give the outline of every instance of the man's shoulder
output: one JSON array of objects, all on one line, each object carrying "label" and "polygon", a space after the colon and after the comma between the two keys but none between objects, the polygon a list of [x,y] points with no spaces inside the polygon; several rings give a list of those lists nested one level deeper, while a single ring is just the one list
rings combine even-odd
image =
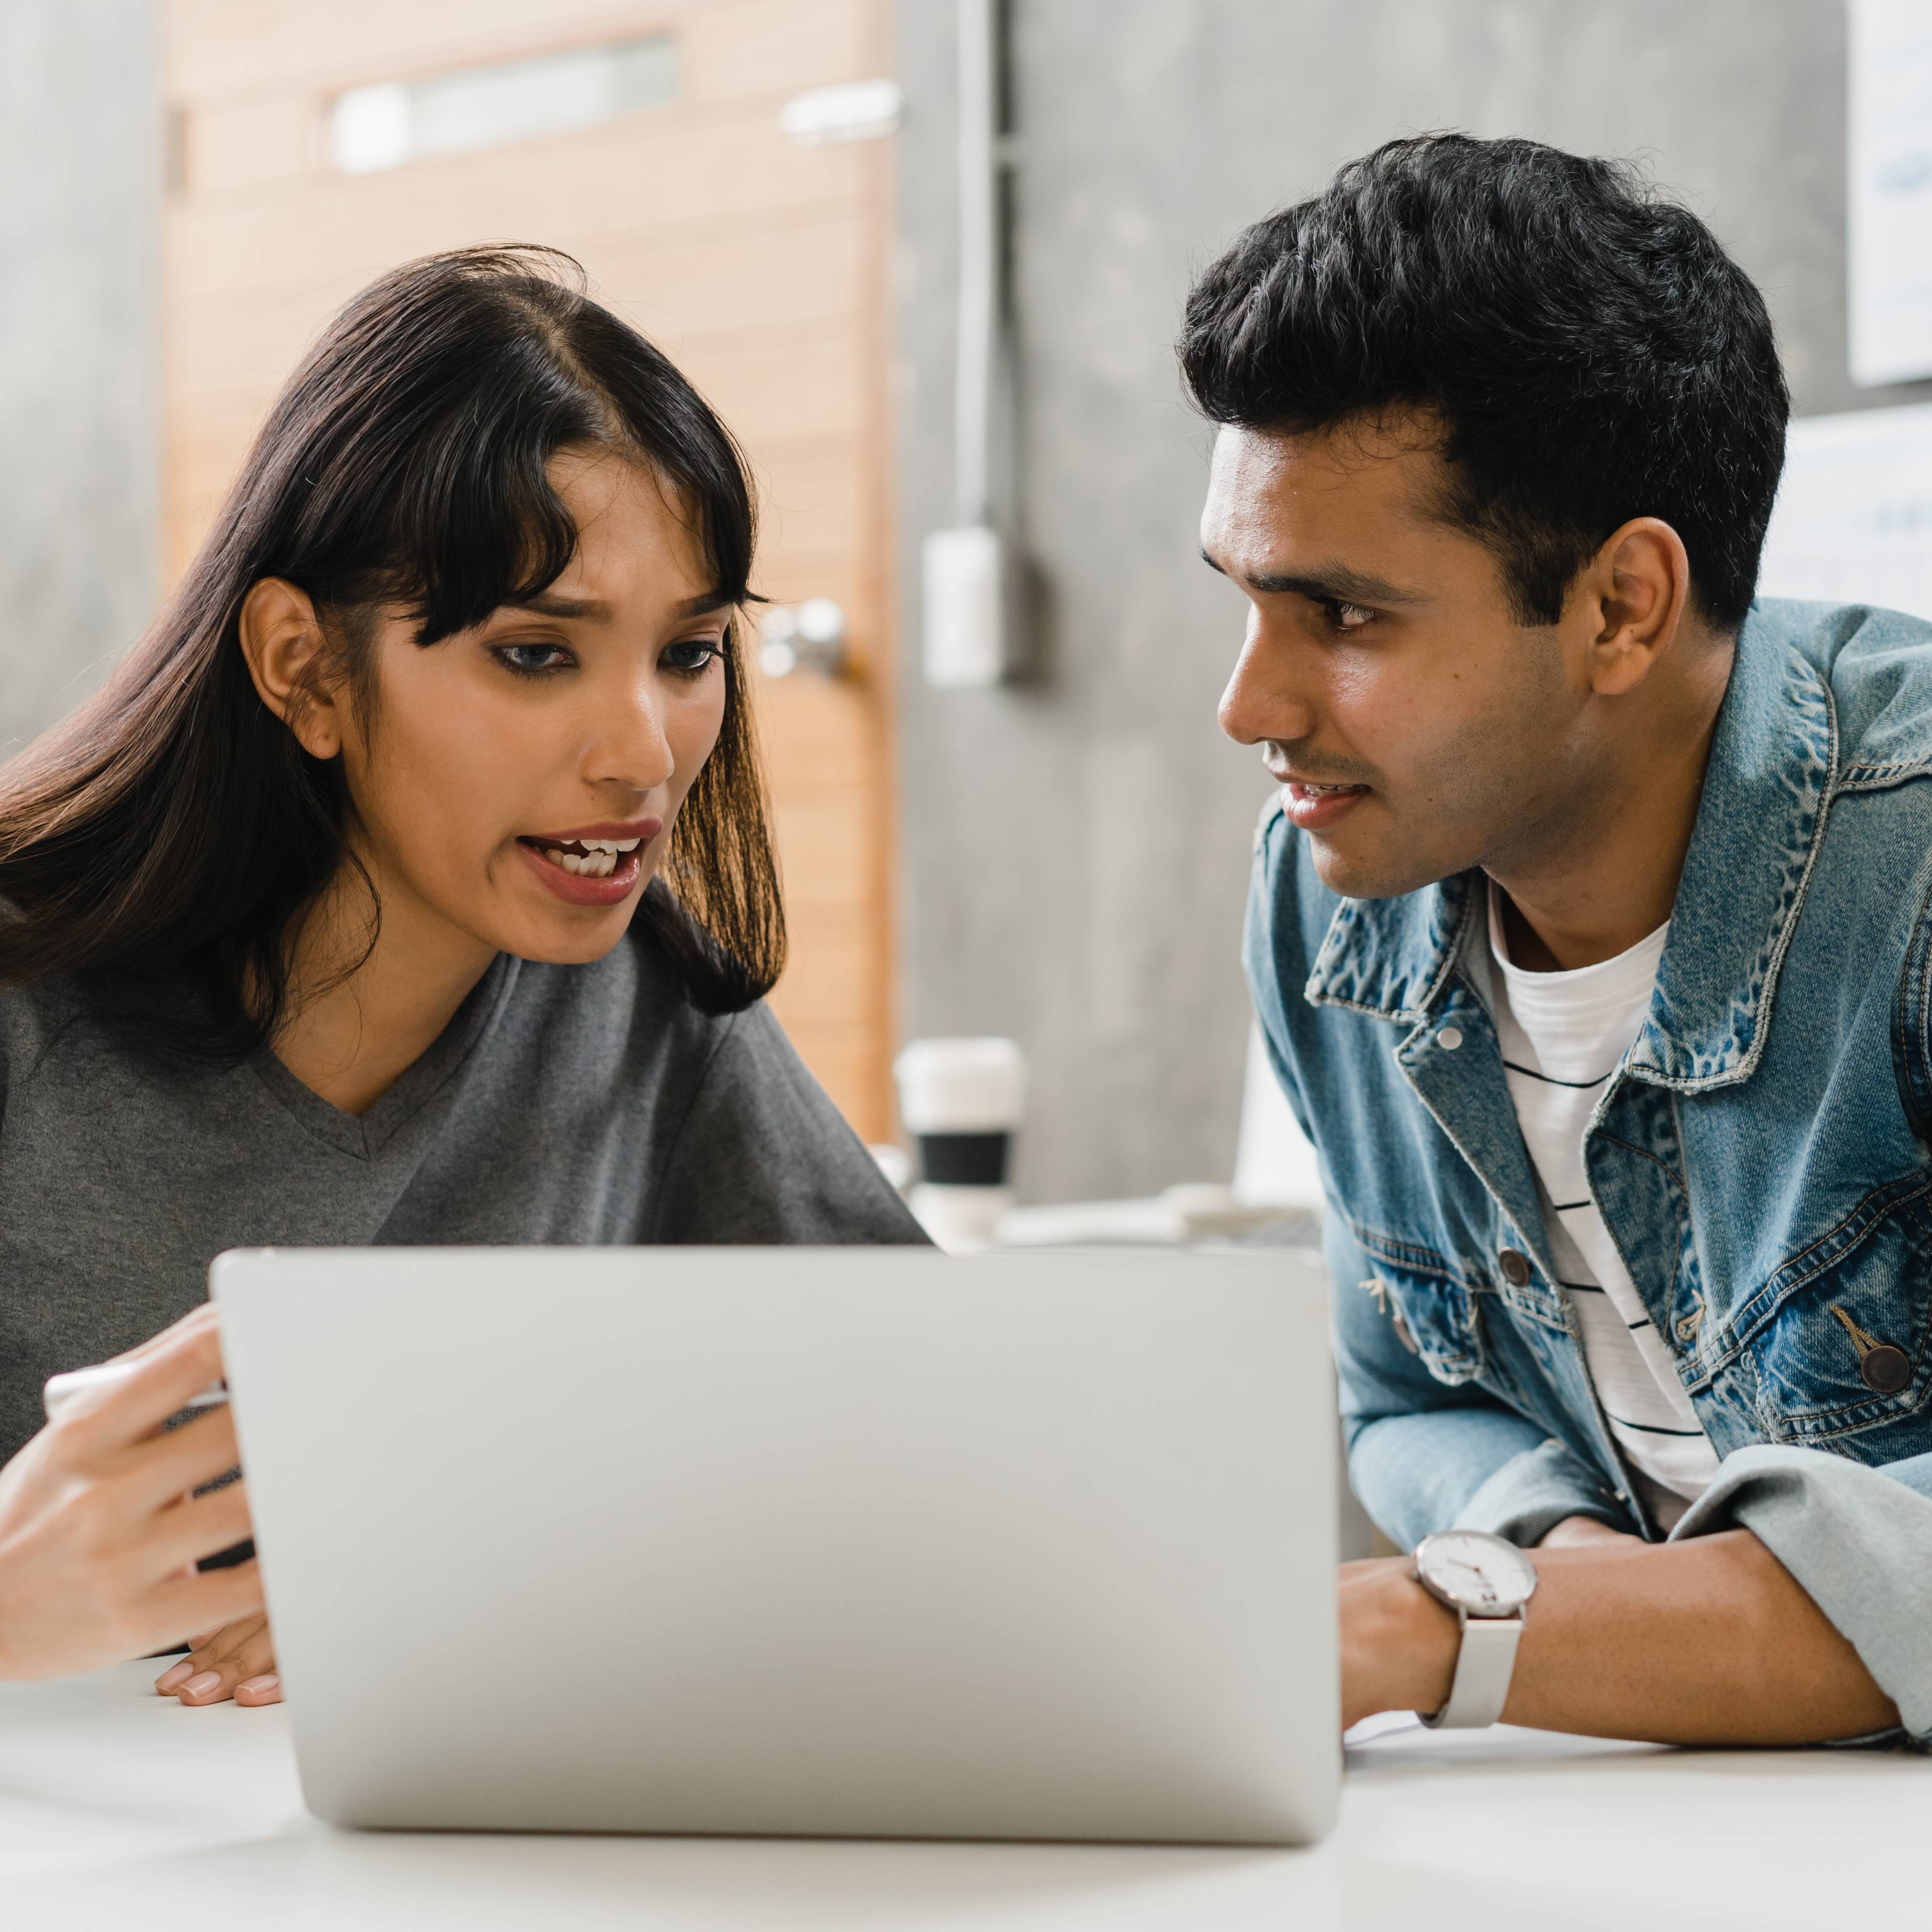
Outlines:
[{"label": "man's shoulder", "polygon": [[1837,742],[1836,766],[1839,789],[1870,790],[1932,775],[1932,622],[1875,604],[1836,604],[1761,598],[1754,607],[1740,650],[1762,650],[1783,644],[1808,662],[1831,692]]}]

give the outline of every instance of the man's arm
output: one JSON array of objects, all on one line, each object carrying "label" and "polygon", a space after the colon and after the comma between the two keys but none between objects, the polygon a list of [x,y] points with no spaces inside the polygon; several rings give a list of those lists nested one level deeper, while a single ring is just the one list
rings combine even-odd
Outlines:
[{"label": "man's arm", "polygon": [[[1683,1744],[1790,1745],[1859,1737],[1897,1726],[1900,1714],[1847,1641],[1755,1534],[1739,1528],[1661,1546],[1628,1541],[1538,1550],[1534,1558],[1539,1582],[1527,1613],[1503,1720],[1516,1724],[1589,1735]],[[1460,1642],[1456,1618],[1414,1582],[1406,1558],[1346,1564],[1340,1579],[1344,1725],[1386,1709],[1438,1710],[1448,1698]]]},{"label": "man's arm", "polygon": [[1437,1381],[1402,1342],[1390,1307],[1375,1294],[1376,1269],[1331,1209],[1323,1247],[1332,1282],[1338,1384],[1352,1485],[1377,1526],[1402,1547],[1410,1548],[1424,1535],[1458,1523],[1487,1529],[1526,1545],[1538,1543],[1552,1526],[1569,1518],[1592,1517],[1608,1528],[1633,1532],[1636,1526],[1600,1475],[1530,1421],[1472,1386],[1453,1387]]}]

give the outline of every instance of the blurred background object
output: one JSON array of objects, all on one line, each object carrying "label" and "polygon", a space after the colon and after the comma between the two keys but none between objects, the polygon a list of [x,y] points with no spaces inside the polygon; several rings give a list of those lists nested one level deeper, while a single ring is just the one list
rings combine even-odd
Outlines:
[{"label": "blurred background object", "polygon": [[91,688],[191,555],[271,398],[330,313],[372,275],[414,254],[489,238],[551,243],[697,380],[746,444],[764,504],[759,699],[795,941],[774,1005],[808,1063],[868,1142],[896,1136],[892,1055],[904,1036],[1009,1039],[1030,1070],[1025,1119],[1005,1181],[1022,1208],[1112,1202],[1190,1238],[1241,1214],[1306,1215],[1319,1178],[1256,1046],[1238,955],[1254,820],[1270,789],[1256,758],[1220,736],[1214,710],[1242,634],[1243,602],[1196,554],[1208,434],[1180,397],[1170,349],[1187,281],[1239,229],[1390,136],[1450,125],[1635,158],[1708,218],[1766,291],[1802,416],[1766,586],[1932,610],[1932,382],[1892,379],[1932,369],[1932,10],[1910,0],[12,0],[0,13],[7,104],[0,147],[7,268],[0,376],[0,729],[16,744]]},{"label": "blurred background object", "polygon": [[926,1038],[909,1042],[895,1060],[901,1117],[916,1148],[916,1177],[907,1196],[913,1212],[937,1244],[952,1251],[973,1251],[994,1244],[1016,1201],[1010,1180],[1014,1143],[1024,1120],[1028,1077],[1025,1057],[1016,1043],[1007,1038]]},{"label": "blurred background object", "polygon": [[163,150],[158,22],[148,0],[8,0],[0,12],[0,749],[9,753],[90,692],[152,614],[157,588],[159,475],[158,257]]}]

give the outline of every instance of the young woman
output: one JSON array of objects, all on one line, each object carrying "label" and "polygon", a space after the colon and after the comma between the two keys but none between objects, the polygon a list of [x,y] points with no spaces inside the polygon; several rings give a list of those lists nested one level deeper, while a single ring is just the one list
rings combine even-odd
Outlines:
[{"label": "young woman", "polygon": [[[200,1302],[210,1258],[234,1245],[471,1242],[916,1242],[920,1232],[760,1003],[781,968],[784,934],[734,619],[748,596],[754,517],[743,463],[728,431],[662,354],[580,291],[563,260],[536,250],[466,250],[406,266],[365,290],[330,328],[276,404],[208,539],[163,617],[96,699],[0,773],[0,1457],[28,1438],[46,1376],[122,1350]],[[220,1634],[161,1680],[192,1701],[277,1694],[260,1619]]]}]

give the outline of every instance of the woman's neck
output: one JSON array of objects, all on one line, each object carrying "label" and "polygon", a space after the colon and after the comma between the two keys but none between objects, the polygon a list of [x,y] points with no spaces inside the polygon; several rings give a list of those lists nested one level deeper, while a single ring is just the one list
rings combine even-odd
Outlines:
[{"label": "woman's neck", "polygon": [[296,940],[291,978],[291,1012],[272,1042],[274,1052],[290,1072],[321,1098],[350,1115],[364,1114],[440,1036],[496,956],[488,944],[458,932],[406,894],[384,892],[382,916],[375,946],[356,964],[368,942],[368,890],[352,873],[332,885],[305,920]]}]

